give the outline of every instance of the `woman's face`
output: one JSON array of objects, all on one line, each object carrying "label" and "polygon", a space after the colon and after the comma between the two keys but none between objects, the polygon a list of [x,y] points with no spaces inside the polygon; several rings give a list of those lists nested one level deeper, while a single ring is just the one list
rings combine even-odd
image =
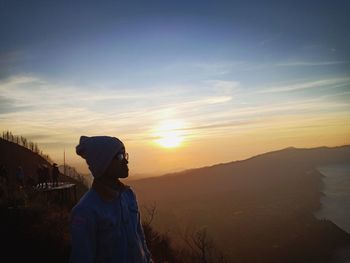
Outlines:
[{"label": "woman's face", "polygon": [[[128,168],[128,160],[125,158],[124,158],[120,159],[121,156],[124,156],[125,157],[125,148],[122,149],[122,150],[117,153],[117,154],[112,160],[110,164],[105,173],[105,176],[110,178],[111,179],[115,180],[119,178],[127,178],[129,169]],[[118,154],[123,154],[121,155],[120,155]]]}]

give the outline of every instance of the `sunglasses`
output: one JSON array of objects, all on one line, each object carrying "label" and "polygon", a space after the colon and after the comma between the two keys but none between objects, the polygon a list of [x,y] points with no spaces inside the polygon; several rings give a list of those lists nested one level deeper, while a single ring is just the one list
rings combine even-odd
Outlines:
[{"label": "sunglasses", "polygon": [[126,152],[123,153],[120,153],[116,154],[115,158],[120,161],[126,160],[127,162],[129,158],[129,154]]}]

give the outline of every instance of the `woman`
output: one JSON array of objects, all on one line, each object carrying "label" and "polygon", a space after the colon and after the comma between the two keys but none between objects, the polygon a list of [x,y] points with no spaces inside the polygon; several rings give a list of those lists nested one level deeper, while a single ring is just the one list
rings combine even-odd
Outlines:
[{"label": "woman", "polygon": [[139,213],[136,197],[132,189],[119,181],[119,178],[124,178],[128,177],[128,155],[125,150],[124,144],[118,139],[114,137],[102,136],[89,137],[85,136],[81,136],[79,145],[76,148],[76,153],[85,159],[94,178],[91,189],[82,197],[76,206],[72,209],[71,218],[71,227],[72,249],[70,262],[80,262],[84,263],[95,262],[152,262],[151,256],[147,247]]}]

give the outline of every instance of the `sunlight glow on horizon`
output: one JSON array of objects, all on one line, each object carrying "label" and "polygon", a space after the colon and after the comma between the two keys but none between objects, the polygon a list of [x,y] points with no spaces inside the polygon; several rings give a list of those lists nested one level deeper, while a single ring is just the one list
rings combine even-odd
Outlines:
[{"label": "sunlight glow on horizon", "polygon": [[183,141],[184,140],[183,133],[181,130],[183,127],[183,123],[180,121],[173,120],[169,120],[162,123],[156,128],[153,135],[159,139],[154,140],[157,144],[165,148],[172,148],[179,147]]}]

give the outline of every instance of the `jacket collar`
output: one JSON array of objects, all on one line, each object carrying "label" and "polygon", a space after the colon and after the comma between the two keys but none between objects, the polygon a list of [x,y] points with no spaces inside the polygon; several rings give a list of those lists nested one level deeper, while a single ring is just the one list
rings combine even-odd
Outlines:
[{"label": "jacket collar", "polygon": [[124,190],[128,188],[129,187],[120,182],[117,184],[115,189],[102,183],[97,180],[94,180],[92,184],[92,188],[98,193],[102,200],[107,201],[105,202],[110,202],[119,197],[119,196],[122,192]]}]

